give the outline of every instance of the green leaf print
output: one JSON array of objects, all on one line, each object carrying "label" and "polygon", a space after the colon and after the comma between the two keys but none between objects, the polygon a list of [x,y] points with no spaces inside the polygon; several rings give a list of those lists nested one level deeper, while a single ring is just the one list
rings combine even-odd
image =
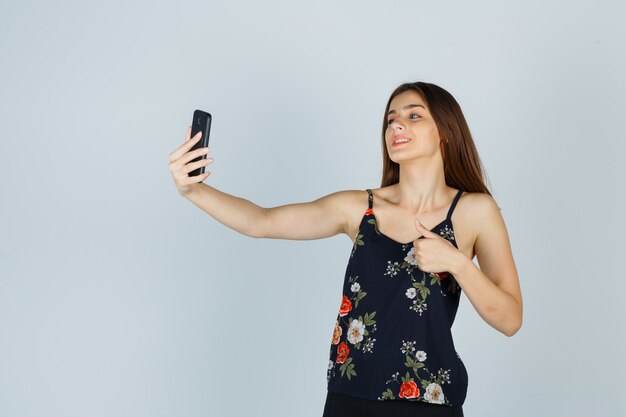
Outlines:
[{"label": "green leaf print", "polygon": [[[346,361],[340,366],[341,376],[344,376],[346,370],[351,363],[352,361],[352,357],[348,357]],[[354,366],[353,364],[352,366]]]},{"label": "green leaf print", "polygon": [[353,245],[353,249],[350,256],[353,257],[354,254],[357,248],[357,245],[364,245],[364,243],[362,239],[363,238],[363,234],[360,234],[360,229],[359,229]]},{"label": "green leaf print", "polygon": [[356,376],[357,374],[355,370],[354,372],[354,364],[349,365],[349,366],[347,370],[347,374],[348,380],[351,380],[351,376]]},{"label": "green leaf print", "polygon": [[419,377],[417,370],[420,368],[424,367],[424,364],[418,361],[416,361],[408,355],[406,357],[405,367],[406,366],[413,369],[414,373]]},{"label": "green leaf print", "polygon": [[376,311],[375,311],[370,314],[367,313],[365,314],[364,323],[367,327],[376,323],[373,319],[376,313]]},{"label": "green leaf print", "polygon": [[424,364],[419,362],[416,363],[415,362],[412,368],[415,374],[418,375],[418,369],[424,367]]},{"label": "green leaf print", "polygon": [[388,399],[392,400],[396,398],[395,397],[391,389],[388,388],[382,395],[382,399]]},{"label": "green leaf print", "polygon": [[430,294],[430,290],[425,284],[425,280],[424,280],[420,282],[414,282],[413,285],[416,289],[420,291],[421,296],[424,301],[429,294]]},{"label": "green leaf print", "polygon": [[437,284],[441,286],[441,282],[440,278],[436,275],[432,274],[430,274],[431,278],[430,285],[432,285]]},{"label": "green leaf print", "polygon": [[350,363],[352,362],[352,358],[349,358],[340,366],[341,376],[347,376],[348,380],[351,380],[351,377],[357,375],[356,371],[354,369],[354,364]]},{"label": "green leaf print", "polygon": [[366,295],[367,293],[363,291],[359,291],[353,299],[355,303],[353,308],[357,308],[358,306],[359,301],[363,299]]}]

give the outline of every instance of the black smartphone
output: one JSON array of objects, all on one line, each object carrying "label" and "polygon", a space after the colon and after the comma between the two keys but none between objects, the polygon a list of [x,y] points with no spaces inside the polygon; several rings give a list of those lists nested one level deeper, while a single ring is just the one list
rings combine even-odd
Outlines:
[{"label": "black smartphone", "polygon": [[[208,147],[209,143],[209,137],[212,118],[210,113],[199,110],[195,110],[193,114],[191,134],[191,138],[199,132],[202,132],[202,138],[189,150],[192,151],[196,149]],[[203,166],[192,171],[188,174],[190,177],[199,175],[204,173],[206,166]],[[199,161],[206,158],[208,154],[204,154],[190,161],[189,163]]]}]

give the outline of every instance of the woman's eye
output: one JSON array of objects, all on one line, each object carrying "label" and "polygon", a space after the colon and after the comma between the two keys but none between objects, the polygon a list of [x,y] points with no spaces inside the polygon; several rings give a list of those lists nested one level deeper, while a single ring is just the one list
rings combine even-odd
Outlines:
[{"label": "woman's eye", "polygon": [[[388,122],[389,126],[395,119],[389,119]],[[420,117],[419,115],[415,114],[410,114],[409,117],[414,116]]]}]

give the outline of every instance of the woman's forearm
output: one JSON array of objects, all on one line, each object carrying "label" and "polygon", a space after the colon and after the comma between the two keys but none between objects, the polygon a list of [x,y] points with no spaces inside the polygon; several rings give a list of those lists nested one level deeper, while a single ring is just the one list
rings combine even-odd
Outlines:
[{"label": "woman's forearm", "polygon": [[182,195],[187,199],[221,223],[230,228],[238,232],[251,237],[257,237],[256,231],[265,212],[265,209],[246,199],[234,196],[220,191],[215,188],[203,183],[197,183],[188,194]]},{"label": "woman's forearm", "polygon": [[484,274],[478,266],[462,253],[451,272],[478,313],[487,323],[505,335],[510,336],[514,335],[521,326],[522,320],[522,308],[514,297],[500,288]]}]

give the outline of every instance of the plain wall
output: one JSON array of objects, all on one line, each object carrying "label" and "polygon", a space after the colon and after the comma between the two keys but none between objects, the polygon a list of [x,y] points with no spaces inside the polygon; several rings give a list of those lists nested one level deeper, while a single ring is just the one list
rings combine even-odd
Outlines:
[{"label": "plain wall", "polygon": [[345,234],[322,240],[298,241],[249,238],[219,223],[178,194],[168,171],[169,154],[181,145],[195,108],[213,114],[209,185],[267,207],[310,201],[338,190],[380,187],[382,167],[380,133],[386,101],[397,84],[422,80],[438,84],[455,96],[464,111],[510,236],[524,298],[524,324],[511,339],[484,323],[464,294],[452,332],[470,377],[464,415],[487,417],[625,415],[626,399],[622,394],[624,366],[624,195],[619,178],[624,178],[626,65],[624,7],[620,2],[435,2],[407,1],[146,2],[0,2],[0,416],[46,416],[322,416],[329,346],[352,242]]}]

